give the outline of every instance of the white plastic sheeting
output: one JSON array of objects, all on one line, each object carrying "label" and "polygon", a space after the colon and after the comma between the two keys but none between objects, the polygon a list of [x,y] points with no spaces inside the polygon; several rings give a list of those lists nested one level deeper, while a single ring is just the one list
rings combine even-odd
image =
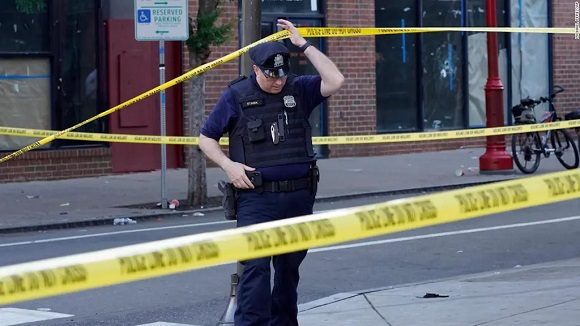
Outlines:
[{"label": "white plastic sheeting", "polygon": [[[50,101],[50,72],[48,59],[0,59],[0,126],[39,129],[50,129],[51,124]],[[32,138],[5,136],[0,136],[0,150],[14,150],[25,146],[33,142]]]},{"label": "white plastic sheeting", "polygon": [[[512,102],[510,107],[519,103],[521,99],[528,97],[537,98],[549,95],[549,63],[548,34],[538,34],[520,33],[511,35],[512,49]],[[512,0],[511,21],[513,27],[548,27],[548,19],[547,4],[545,0]],[[541,117],[548,106],[545,104],[537,107],[535,111],[537,119]]]},{"label": "white plastic sheeting", "polygon": [[[514,33],[511,35],[512,59],[511,73],[512,77],[512,103],[507,102],[508,79],[507,54],[505,48],[499,51],[498,63],[500,77],[504,86],[504,117],[506,125],[511,111],[511,107],[527,96],[535,98],[548,95],[549,81],[548,36],[541,34]],[[486,121],[485,112],[485,95],[484,88],[487,81],[487,46],[485,33],[477,33],[469,36],[468,41],[469,108],[469,123],[470,127],[485,126]],[[511,27],[546,27],[548,23],[547,8],[547,0],[511,0]],[[540,118],[547,106],[537,108],[536,115]]]},{"label": "white plastic sheeting", "polygon": [[[468,60],[469,92],[469,127],[476,127],[485,126],[486,122],[485,93],[484,88],[487,82],[488,75],[487,56],[487,37],[486,33],[478,33],[468,36]],[[507,105],[507,50],[502,48],[499,52],[498,63],[499,75],[504,87],[503,98],[504,96],[504,112]]]}]

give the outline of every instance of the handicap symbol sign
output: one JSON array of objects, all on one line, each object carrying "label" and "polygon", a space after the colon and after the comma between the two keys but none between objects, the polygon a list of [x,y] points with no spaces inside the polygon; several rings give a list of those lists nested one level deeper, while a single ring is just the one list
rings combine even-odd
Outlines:
[{"label": "handicap symbol sign", "polygon": [[137,19],[138,23],[144,24],[151,23],[151,10],[149,9],[139,9],[137,12]]}]

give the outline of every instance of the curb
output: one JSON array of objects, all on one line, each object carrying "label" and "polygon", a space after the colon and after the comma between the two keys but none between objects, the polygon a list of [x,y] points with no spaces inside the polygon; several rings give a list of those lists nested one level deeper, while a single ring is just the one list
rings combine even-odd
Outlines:
[{"label": "curb", "polygon": [[[196,212],[209,212],[222,210],[222,206],[218,206],[192,210],[174,211],[163,213],[154,213],[138,215],[127,215],[107,216],[106,218],[48,224],[24,226],[4,228],[0,228],[0,234],[18,233],[75,228],[93,226],[112,225],[115,218],[130,218],[139,221],[144,221],[156,218],[171,218],[180,217],[185,214],[192,214]],[[342,195],[319,197],[314,201],[317,203],[322,203],[366,197],[395,195],[408,194],[422,194],[446,190],[458,189],[508,180],[507,179],[459,184],[454,184],[416,188],[359,193],[346,194]]]}]

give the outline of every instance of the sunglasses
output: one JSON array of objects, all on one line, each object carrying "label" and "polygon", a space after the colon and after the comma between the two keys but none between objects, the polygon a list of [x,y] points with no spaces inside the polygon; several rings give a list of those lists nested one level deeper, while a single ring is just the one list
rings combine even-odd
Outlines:
[{"label": "sunglasses", "polygon": [[282,69],[264,69],[260,68],[260,69],[264,76],[268,79],[282,79],[287,78],[287,72]]}]

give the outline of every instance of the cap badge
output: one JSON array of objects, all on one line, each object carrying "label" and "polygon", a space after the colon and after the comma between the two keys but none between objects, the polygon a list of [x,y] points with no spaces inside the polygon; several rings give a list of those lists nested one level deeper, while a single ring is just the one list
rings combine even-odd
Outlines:
[{"label": "cap badge", "polygon": [[281,54],[277,54],[274,58],[274,67],[277,68],[284,65],[284,60],[282,55]]},{"label": "cap badge", "polygon": [[292,95],[288,95],[283,97],[285,107],[292,108],[296,106],[296,102],[294,97]]}]

